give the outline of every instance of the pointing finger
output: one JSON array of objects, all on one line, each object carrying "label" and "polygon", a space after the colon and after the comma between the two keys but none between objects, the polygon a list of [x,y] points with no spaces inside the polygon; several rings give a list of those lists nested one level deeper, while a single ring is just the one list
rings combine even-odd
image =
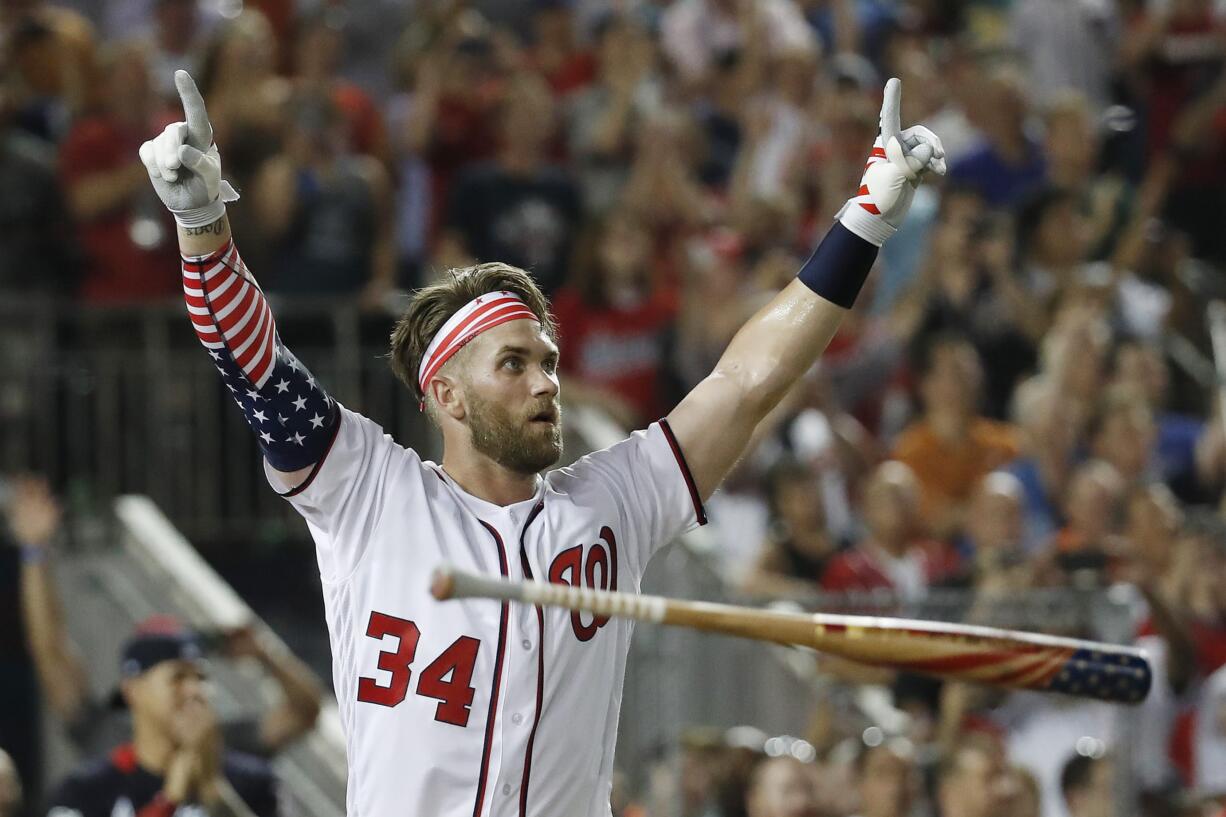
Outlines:
[{"label": "pointing finger", "polygon": [[183,108],[188,131],[186,143],[202,151],[207,150],[212,143],[213,133],[203,98],[190,74],[184,70],[176,70],[175,75],[175,82]]},{"label": "pointing finger", "polygon": [[900,118],[901,94],[901,80],[892,77],[887,83],[884,90],[883,101],[880,117],[881,136],[883,145],[888,144],[891,139],[897,137],[901,129]]}]

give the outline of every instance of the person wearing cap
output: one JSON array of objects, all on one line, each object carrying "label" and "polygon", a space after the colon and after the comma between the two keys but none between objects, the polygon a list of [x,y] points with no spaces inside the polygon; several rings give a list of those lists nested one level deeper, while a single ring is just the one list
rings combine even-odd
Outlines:
[{"label": "person wearing cap", "polygon": [[[66,627],[60,595],[51,563],[63,512],[44,479],[28,476],[8,480],[9,501],[3,503],[4,530],[0,530],[0,625],[0,684],[10,705],[0,715],[0,744],[13,754],[26,789],[41,792],[39,724],[40,698],[65,727],[78,753],[88,756],[108,750],[125,737],[127,725],[106,703],[91,696],[86,665],[75,648]],[[251,659],[281,688],[281,701],[256,715],[226,721],[222,728],[226,745],[266,758],[285,749],[313,728],[320,711],[323,693],[311,670],[286,648],[248,625],[218,633],[207,641],[227,660]],[[15,547],[3,547],[8,538]]]},{"label": "person wearing cap", "polygon": [[224,749],[217,717],[206,695],[206,678],[199,638],[163,619],[140,629],[125,645],[120,662],[121,679],[117,694],[132,713],[132,740],[113,749],[108,755],[88,762],[67,777],[51,796],[48,817],[106,817],[120,812],[140,817],[167,817],[201,813],[239,817],[272,817],[280,813],[274,776],[265,760]]}]

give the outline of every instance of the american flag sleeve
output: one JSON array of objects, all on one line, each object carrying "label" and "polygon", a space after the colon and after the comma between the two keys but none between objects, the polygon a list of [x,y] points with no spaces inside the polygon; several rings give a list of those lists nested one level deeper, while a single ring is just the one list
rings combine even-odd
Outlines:
[{"label": "american flag sleeve", "polygon": [[183,285],[188,314],[198,337],[221,376],[222,381],[257,436],[265,458],[274,469],[285,472],[301,470],[320,462],[334,439],[339,422],[339,407],[309,372],[280,341],[272,313],[263,294],[230,240],[213,254],[182,257]]}]

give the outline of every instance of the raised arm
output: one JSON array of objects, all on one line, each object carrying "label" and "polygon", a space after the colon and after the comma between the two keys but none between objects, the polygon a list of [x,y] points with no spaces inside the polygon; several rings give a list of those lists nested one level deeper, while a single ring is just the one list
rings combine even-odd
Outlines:
[{"label": "raised arm", "polygon": [[26,640],[33,658],[42,691],[51,709],[65,722],[71,722],[83,712],[88,701],[89,687],[85,669],[67,634],[60,595],[48,561],[53,540],[60,527],[60,508],[44,479],[24,477],[14,480],[14,496],[7,508],[8,522],[21,550],[20,596]]},{"label": "raised arm", "polygon": [[881,132],[867,164],[858,193],[845,204],[836,223],[794,281],[746,323],[734,337],[712,373],[690,392],[667,418],[703,498],[708,498],[743,453],[758,425],[823,352],[865,280],[882,243],[893,234],[905,215],[924,171],[945,172],[944,152],[937,137],[921,125],[901,131],[899,121],[901,82],[892,78],[886,86],[881,117]]},{"label": "raised arm", "polygon": [[232,240],[224,205],[238,196],[221,177],[220,159],[203,99],[186,71],[176,71],[175,78],[186,120],[169,125],[160,135],[140,146],[140,157],[157,192],[178,223],[184,293],[188,313],[198,338],[257,437],[267,463],[282,475],[280,481],[290,494],[310,479],[334,440],[340,416],[337,404],[280,341],[270,307],[252,273],[246,268]]}]

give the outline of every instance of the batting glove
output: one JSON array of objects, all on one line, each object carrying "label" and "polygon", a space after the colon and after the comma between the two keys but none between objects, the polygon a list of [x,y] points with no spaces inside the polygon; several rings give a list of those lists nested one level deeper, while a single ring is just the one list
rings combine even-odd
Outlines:
[{"label": "batting glove", "polygon": [[186,71],[175,71],[175,82],[187,121],[170,124],[160,135],[142,144],[139,155],[148,172],[156,192],[181,226],[190,228],[208,225],[220,219],[225,213],[225,203],[240,198],[232,186],[222,179],[220,159],[203,99],[194,81]]},{"label": "batting glove", "polygon": [[886,83],[880,118],[880,130],[856,195],[846,202],[836,217],[846,228],[877,247],[895,233],[905,217],[923,175],[929,170],[943,176],[946,172],[945,153],[939,137],[927,128],[919,125],[902,130],[900,124],[901,82],[895,77]]}]

